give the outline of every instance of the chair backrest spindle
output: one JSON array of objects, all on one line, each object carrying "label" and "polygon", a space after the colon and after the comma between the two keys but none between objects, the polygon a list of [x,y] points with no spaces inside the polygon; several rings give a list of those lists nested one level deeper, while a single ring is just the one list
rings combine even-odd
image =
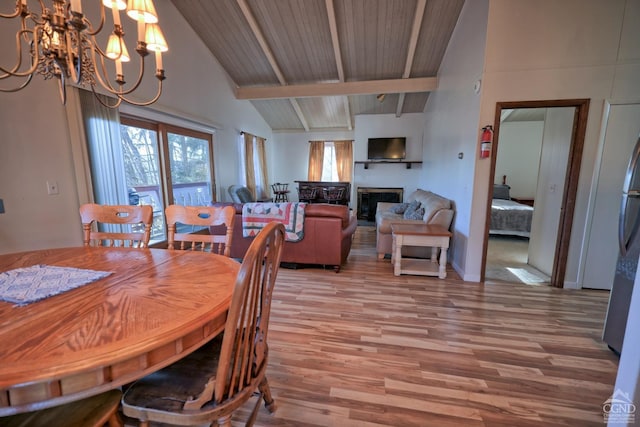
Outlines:
[{"label": "chair backrest spindle", "polygon": [[[221,207],[205,206],[192,206],[170,205],[165,209],[168,233],[168,249],[172,249],[208,251],[226,256],[230,255],[235,217],[235,209],[230,206]],[[179,231],[180,225],[202,227],[207,234],[186,232],[185,230]],[[224,235],[214,235],[208,234],[209,227],[223,225],[227,228]]]},{"label": "chair backrest spindle", "polygon": [[[83,231],[83,246],[101,246],[143,248],[148,247],[153,219],[153,211],[150,205],[114,205],[84,204],[79,207]],[[117,231],[108,231],[101,229],[109,225],[120,230]],[[134,229],[135,226],[143,228],[139,231]]]}]

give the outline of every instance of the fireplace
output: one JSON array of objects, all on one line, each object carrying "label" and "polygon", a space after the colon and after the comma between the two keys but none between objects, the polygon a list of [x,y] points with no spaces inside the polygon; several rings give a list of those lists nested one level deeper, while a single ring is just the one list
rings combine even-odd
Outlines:
[{"label": "fireplace", "polygon": [[401,188],[364,187],[357,187],[357,217],[359,220],[374,221],[378,202],[391,202],[395,203],[402,202],[403,198],[403,189]]}]

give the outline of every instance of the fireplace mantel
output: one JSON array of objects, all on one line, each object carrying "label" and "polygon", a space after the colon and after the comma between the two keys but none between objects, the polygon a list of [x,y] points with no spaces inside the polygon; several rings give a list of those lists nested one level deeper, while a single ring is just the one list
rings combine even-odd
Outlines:
[{"label": "fireplace mantel", "polygon": [[372,160],[368,161],[355,161],[354,164],[363,164],[364,169],[369,169],[369,165],[374,164],[404,164],[406,167],[406,169],[411,169],[412,165],[417,164],[415,165],[420,165],[424,162],[420,161],[409,161],[401,160],[403,161],[387,160]]}]

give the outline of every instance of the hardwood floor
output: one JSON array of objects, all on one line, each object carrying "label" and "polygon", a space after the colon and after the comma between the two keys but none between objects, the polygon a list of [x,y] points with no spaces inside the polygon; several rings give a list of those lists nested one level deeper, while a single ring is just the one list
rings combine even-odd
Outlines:
[{"label": "hardwood floor", "polygon": [[[603,426],[602,404],[612,394],[618,359],[600,339],[608,297],[606,291],[572,290],[517,284],[483,284],[464,282],[451,270],[446,280],[416,276],[393,276],[389,260],[377,261],[375,251],[375,233],[372,227],[358,227],[351,256],[340,273],[314,268],[294,270],[280,269],[273,302],[269,335],[270,361],[268,376],[278,409],[273,416],[261,407],[256,426],[519,426]],[[234,426],[246,419],[246,411],[234,415]]]}]

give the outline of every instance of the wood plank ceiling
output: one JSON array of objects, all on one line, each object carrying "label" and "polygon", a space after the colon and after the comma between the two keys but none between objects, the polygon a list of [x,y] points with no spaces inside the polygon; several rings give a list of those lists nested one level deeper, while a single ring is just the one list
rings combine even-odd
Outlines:
[{"label": "wood plank ceiling", "polygon": [[430,92],[437,88],[437,71],[465,0],[171,0],[223,67],[233,83],[237,99],[250,100],[274,131],[353,130],[355,114],[397,114],[422,112]]}]

